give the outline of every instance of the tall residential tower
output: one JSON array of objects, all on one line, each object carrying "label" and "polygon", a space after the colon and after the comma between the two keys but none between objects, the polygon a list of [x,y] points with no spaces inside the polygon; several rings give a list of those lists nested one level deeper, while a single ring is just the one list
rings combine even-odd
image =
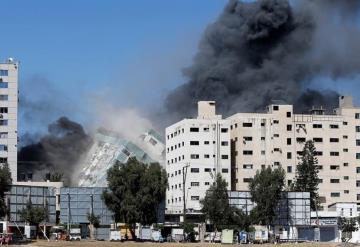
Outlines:
[{"label": "tall residential tower", "polygon": [[14,62],[10,57],[6,62],[0,64],[0,165],[3,164],[8,163],[12,176],[13,182],[17,182],[17,144],[18,140],[17,125],[18,101],[18,72],[19,66],[18,62]]},{"label": "tall residential tower", "polygon": [[230,189],[231,180],[230,173],[230,121],[222,119],[222,115],[215,115],[215,101],[200,101],[198,104],[198,117],[195,119],[185,119],[166,128],[166,169],[168,177],[168,189],[166,195],[166,213],[172,215],[181,215],[185,206],[187,214],[199,214],[201,209],[200,201],[205,195],[206,191],[213,184],[216,174],[220,173],[228,183]]}]

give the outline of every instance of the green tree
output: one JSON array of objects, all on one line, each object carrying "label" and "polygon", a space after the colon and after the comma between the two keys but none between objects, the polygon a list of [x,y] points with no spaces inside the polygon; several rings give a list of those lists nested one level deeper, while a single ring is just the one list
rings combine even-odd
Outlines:
[{"label": "green tree", "polygon": [[100,224],[100,216],[98,215],[93,214],[95,213],[88,213],[87,216],[87,218],[90,224],[90,238],[93,239],[94,239],[94,227],[95,229],[99,228]]},{"label": "green tree", "polygon": [[250,219],[242,210],[231,206],[229,203],[228,192],[227,188],[228,184],[221,176],[221,174],[217,174],[215,183],[208,189],[204,198],[200,202],[202,206],[202,212],[206,220],[209,220],[211,224],[213,224],[215,231],[216,232],[224,227],[229,228],[239,228],[243,230],[247,230],[251,224]]},{"label": "green tree", "polygon": [[249,189],[252,197],[252,201],[256,203],[256,207],[252,210],[251,215],[252,219],[255,223],[270,226],[273,222],[276,215],[276,211],[284,186],[285,175],[285,171],[281,167],[274,169],[268,167],[257,172],[253,179],[249,185]]},{"label": "green tree", "polygon": [[298,192],[310,192],[310,197],[311,208],[314,212],[319,205],[319,201],[318,188],[319,180],[318,175],[319,169],[317,165],[318,161],[316,157],[316,149],[312,140],[308,140],[305,144],[301,156],[301,160],[297,167],[295,180],[294,185],[294,190]]},{"label": "green tree", "polygon": [[343,242],[347,242],[351,239],[352,235],[352,232],[358,231],[357,221],[356,218],[346,218],[342,217],[338,219],[338,226],[342,233],[342,240]]},{"label": "green tree", "polygon": [[122,222],[128,225],[132,235],[134,237],[135,224],[140,223],[146,225],[157,222],[158,206],[165,198],[165,194],[167,186],[167,180],[166,171],[157,163],[153,163],[149,165],[140,162],[134,158],[130,158],[126,164],[117,163],[107,171],[108,190],[103,192],[103,199],[108,208],[114,213],[116,222]]},{"label": "green tree", "polygon": [[222,178],[221,174],[217,173],[216,180],[214,184],[210,186],[210,188],[206,192],[205,198],[200,201],[202,208],[202,212],[204,215],[205,219],[210,221],[210,222],[214,227],[216,233],[223,226],[228,225],[229,221],[229,216],[230,208],[228,194],[227,186],[228,186],[227,182]]},{"label": "green tree", "polygon": [[24,221],[32,225],[36,226],[36,229],[38,229],[40,223],[43,222],[48,219],[48,213],[47,206],[45,207],[37,206],[33,206],[31,201],[30,199],[27,203],[26,207],[19,211],[20,218]]},{"label": "green tree", "polygon": [[0,165],[0,219],[4,217],[7,213],[6,203],[5,198],[5,193],[9,191],[11,187],[12,182],[10,168],[9,170],[8,164],[4,164],[6,165]]}]

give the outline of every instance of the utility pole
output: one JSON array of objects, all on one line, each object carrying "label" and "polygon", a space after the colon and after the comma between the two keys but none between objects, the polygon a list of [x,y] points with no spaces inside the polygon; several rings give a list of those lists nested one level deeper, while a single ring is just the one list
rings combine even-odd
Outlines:
[{"label": "utility pole", "polygon": [[[187,168],[190,166],[189,163],[186,163],[184,167],[182,168],[183,186],[183,223],[185,226],[186,218],[186,182]],[[183,232],[183,235],[185,241],[185,232]]]},{"label": "utility pole", "polygon": [[68,202],[68,215],[67,226],[68,236],[70,233],[70,194],[71,193],[67,192]]}]

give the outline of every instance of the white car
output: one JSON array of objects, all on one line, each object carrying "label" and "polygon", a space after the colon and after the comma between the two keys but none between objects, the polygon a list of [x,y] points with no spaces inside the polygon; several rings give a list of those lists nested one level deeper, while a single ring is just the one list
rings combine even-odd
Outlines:
[{"label": "white car", "polygon": [[69,240],[72,241],[80,241],[81,239],[81,235],[79,234],[70,234],[69,236]]}]

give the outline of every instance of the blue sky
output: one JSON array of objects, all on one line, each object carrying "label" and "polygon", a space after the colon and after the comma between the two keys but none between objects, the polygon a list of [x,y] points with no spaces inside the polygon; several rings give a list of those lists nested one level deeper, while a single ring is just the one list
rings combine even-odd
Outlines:
[{"label": "blue sky", "polygon": [[[40,120],[29,119],[30,123],[23,116],[20,120],[20,133],[42,127],[62,114],[66,114],[80,121],[84,121],[81,106],[84,97],[94,94],[101,94],[109,100],[118,103],[120,98],[122,106],[141,107],[153,106],[160,102],[167,91],[184,81],[181,75],[181,69],[189,65],[194,54],[200,37],[208,23],[213,22],[225,6],[226,0],[183,0],[179,1],[157,0],[152,1],[142,0],[137,1],[99,0],[74,0],[51,1],[46,0],[18,1],[3,0],[1,5],[2,19],[0,26],[2,37],[0,41],[0,58],[13,57],[21,62],[20,79],[20,90],[22,105],[30,101],[34,104],[38,103],[43,105],[34,110],[41,115]],[[54,100],[47,104],[46,100]],[[74,107],[80,112],[73,111]]]}]

